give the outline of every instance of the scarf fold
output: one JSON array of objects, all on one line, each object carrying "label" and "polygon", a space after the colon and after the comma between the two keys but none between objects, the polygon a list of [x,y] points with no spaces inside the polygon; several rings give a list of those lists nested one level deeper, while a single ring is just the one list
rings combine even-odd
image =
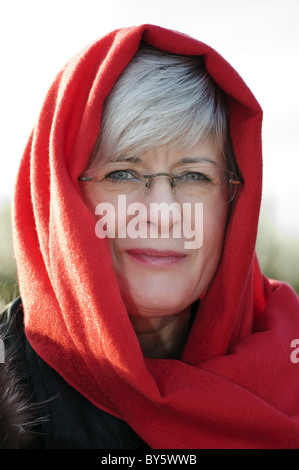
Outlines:
[{"label": "scarf fold", "polygon": [[[262,189],[261,108],[236,71],[216,52],[208,46],[184,34],[151,25],[142,25],[118,30],[93,43],[70,60],[57,76],[48,93],[22,159],[16,183],[13,214],[15,249],[20,289],[25,315],[25,330],[30,343],[37,353],[71,385],[98,407],[126,421],[150,447],[163,449],[226,448],[299,448],[299,365],[291,361],[291,341],[299,336],[299,303],[296,293],[286,284],[268,281],[261,272],[255,254],[255,245]],[[126,312],[112,267],[112,260],[107,240],[95,237],[95,218],[83,202],[78,185],[77,179],[87,162],[100,130],[101,113],[104,100],[118,77],[137,51],[141,39],[160,49],[179,54],[203,56],[209,73],[228,98],[230,129],[238,165],[245,183],[235,200],[225,238],[223,254],[217,273],[200,306],[183,353],[182,360],[145,359]]]}]

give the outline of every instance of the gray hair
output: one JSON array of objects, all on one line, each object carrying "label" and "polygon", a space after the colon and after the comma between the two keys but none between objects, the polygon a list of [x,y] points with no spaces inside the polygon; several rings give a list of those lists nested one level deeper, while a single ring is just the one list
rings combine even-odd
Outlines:
[{"label": "gray hair", "polygon": [[198,56],[185,56],[168,53],[154,48],[146,44],[142,43],[137,53],[120,76],[105,101],[103,110],[100,134],[89,163],[89,168],[125,153],[141,154],[145,151],[164,145],[178,145],[186,149],[191,147],[205,140],[212,142],[223,156],[229,168],[233,166],[230,162],[231,158],[229,149],[227,109],[225,95],[217,86],[206,70],[203,58]]}]

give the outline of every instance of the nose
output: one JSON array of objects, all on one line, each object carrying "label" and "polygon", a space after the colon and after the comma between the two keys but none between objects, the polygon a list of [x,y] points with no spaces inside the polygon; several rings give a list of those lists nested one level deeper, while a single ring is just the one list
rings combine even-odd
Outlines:
[{"label": "nose", "polygon": [[146,190],[144,191],[144,195],[146,200],[152,202],[173,202],[177,200],[177,190],[175,178],[172,174],[164,172],[154,173],[156,174],[147,175],[143,175],[146,182],[145,184]]},{"label": "nose", "polygon": [[168,173],[162,172],[158,173],[149,175],[144,175],[143,174],[144,178],[148,178],[148,180],[146,184],[147,189],[148,188],[151,186],[153,178],[155,178],[159,176],[165,176],[169,178],[170,178],[171,181],[170,184],[172,188],[175,187],[175,181],[174,176]]},{"label": "nose", "polygon": [[154,238],[162,237],[163,238],[170,238],[170,236],[181,233],[182,213],[181,205],[176,199],[177,190],[173,176],[170,174],[161,172],[151,175],[144,175],[148,180],[146,184],[146,188],[143,201],[146,206],[147,221],[150,231]]}]

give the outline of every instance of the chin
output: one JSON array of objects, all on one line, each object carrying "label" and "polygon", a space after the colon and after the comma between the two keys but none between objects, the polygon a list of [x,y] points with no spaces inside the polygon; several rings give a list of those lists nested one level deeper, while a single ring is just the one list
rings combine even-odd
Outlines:
[{"label": "chin", "polygon": [[180,256],[173,256],[174,251],[159,251],[157,256],[157,250],[133,249],[128,255],[128,250],[122,250],[112,249],[115,273],[123,300],[128,311],[129,315],[152,316],[167,316],[180,312],[188,307],[194,302],[199,299],[202,293],[207,290],[216,270],[220,255],[220,250],[215,250],[215,243],[212,248],[208,245],[204,252],[203,249],[185,252],[182,257],[180,251],[174,252]]},{"label": "chin", "polygon": [[129,314],[143,316],[167,316],[180,312],[188,307],[200,297],[201,289],[192,289],[192,282],[181,281],[177,278],[175,282],[171,282],[169,278],[164,281],[159,278],[140,279],[132,280],[130,283],[127,279],[125,283],[120,282],[120,286],[123,299]]}]

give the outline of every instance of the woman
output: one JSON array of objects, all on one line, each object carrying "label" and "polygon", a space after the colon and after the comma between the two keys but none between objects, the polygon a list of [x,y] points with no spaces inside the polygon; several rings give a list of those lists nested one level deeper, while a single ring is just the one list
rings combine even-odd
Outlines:
[{"label": "woman", "polygon": [[[18,341],[13,358],[23,387],[14,401],[18,405],[22,392],[29,402],[25,417],[13,417],[27,425],[24,442],[10,436],[12,426],[6,423],[3,447],[17,445],[25,447],[123,449],[144,448],[299,448],[299,369],[291,360],[291,343],[299,332],[299,299],[290,287],[277,281],[270,281],[262,275],[254,252],[262,186],[261,132],[262,113],[256,100],[238,75],[220,55],[204,44],[180,33],[149,25],[142,25],[113,32],[90,46],[70,61],[57,77],[48,93],[37,124],[26,148],[17,179],[14,206],[14,235],[21,298],[8,307],[3,317],[6,346]],[[4,366],[9,382],[11,373],[6,361]]]}]

